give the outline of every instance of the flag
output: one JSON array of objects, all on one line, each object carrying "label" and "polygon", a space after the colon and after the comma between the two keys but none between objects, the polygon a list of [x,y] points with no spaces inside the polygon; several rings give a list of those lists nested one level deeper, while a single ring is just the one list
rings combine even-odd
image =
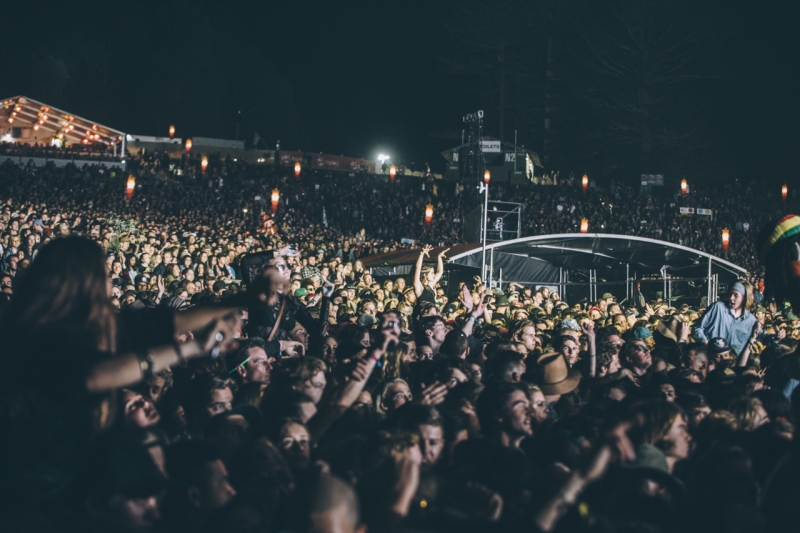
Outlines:
[{"label": "flag", "polygon": [[257,146],[261,138],[257,132],[255,132],[254,135],[253,145],[256,146]]}]

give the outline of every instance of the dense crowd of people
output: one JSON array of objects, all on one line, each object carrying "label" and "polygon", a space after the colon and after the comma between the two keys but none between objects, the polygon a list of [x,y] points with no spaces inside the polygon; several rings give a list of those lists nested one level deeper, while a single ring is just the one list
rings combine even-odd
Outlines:
[{"label": "dense crowd of people", "polygon": [[87,144],[79,143],[74,143],[66,146],[48,145],[38,143],[28,144],[8,142],[0,142],[0,155],[15,157],[57,159],[102,161],[109,162],[119,162],[122,157],[114,154],[113,149],[104,144],[96,143]]},{"label": "dense crowd of people", "polygon": [[[734,282],[723,299],[704,308],[633,299],[621,305],[611,293],[595,301],[566,302],[549,289],[514,285],[494,290],[477,279],[446,291],[440,284],[448,250],[430,247],[462,241],[464,215],[477,204],[477,191],[451,183],[416,178],[305,173],[302,177],[214,157],[206,174],[190,156],[178,165],[155,153],[132,163],[136,185],[130,200],[124,194],[128,173],[103,168],[0,166],[0,333],[8,378],[1,392],[3,529],[9,531],[249,531],[345,532],[366,531],[792,531],[800,529],[794,498],[799,490],[800,451],[792,440],[800,412],[800,321],[784,295],[751,279]],[[493,198],[524,203],[526,233],[574,232],[582,216],[604,231],[656,237],[716,253],[717,230],[726,225],[733,233],[729,258],[758,273],[771,249],[798,237],[800,217],[787,217],[765,243],[755,235],[775,214],[778,200],[757,189],[736,186],[686,200],[641,198],[619,185],[606,192],[492,184]],[[414,245],[419,259],[409,276],[375,280],[359,258]],[[683,201],[716,210],[714,219],[678,216]],[[435,204],[435,220],[428,227],[421,216],[427,203]],[[269,205],[274,188],[281,192],[276,214]]]}]

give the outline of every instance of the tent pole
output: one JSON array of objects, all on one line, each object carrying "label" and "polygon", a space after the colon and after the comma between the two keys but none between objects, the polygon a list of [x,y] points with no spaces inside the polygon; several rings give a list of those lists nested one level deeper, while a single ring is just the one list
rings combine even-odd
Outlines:
[{"label": "tent pole", "polygon": [[628,300],[629,305],[630,303],[630,265],[628,262],[626,265],[626,300]]},{"label": "tent pole", "polygon": [[486,246],[488,227],[488,182],[485,186],[485,194],[483,214],[483,228],[482,251],[482,260],[481,267],[482,269],[481,278],[485,284],[487,280],[486,269]]},{"label": "tent pole", "polygon": [[491,249],[490,250],[490,258],[489,285],[491,289],[491,285],[493,277],[493,272],[494,252],[494,248],[493,248]]},{"label": "tent pole", "polygon": [[671,276],[668,275],[667,285],[668,287],[668,306],[672,308],[672,285]]}]

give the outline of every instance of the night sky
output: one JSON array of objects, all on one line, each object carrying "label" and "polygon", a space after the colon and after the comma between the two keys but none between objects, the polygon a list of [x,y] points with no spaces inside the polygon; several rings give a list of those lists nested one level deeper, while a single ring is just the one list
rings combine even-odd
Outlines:
[{"label": "night sky", "polygon": [[[705,0],[699,16],[686,18],[709,33],[714,44],[695,71],[709,73],[666,98],[674,108],[662,113],[670,121],[685,111],[699,126],[689,147],[667,147],[644,158],[636,146],[612,145],[603,112],[590,106],[581,86],[601,87],[605,81],[592,75],[582,35],[613,38],[614,16],[596,2],[503,0],[371,2],[269,2],[164,0],[141,2],[18,2],[4,8],[2,97],[24,94],[132,134],[165,135],[169,124],[176,124],[179,136],[236,137],[251,142],[256,130],[271,149],[278,137],[282,147],[370,158],[382,151],[406,162],[430,162],[435,172],[444,170],[439,151],[460,144],[461,115],[481,108],[487,112],[486,134],[498,137],[494,77],[447,72],[446,63],[467,48],[452,33],[462,11],[495,5],[521,14],[505,20],[523,36],[515,52],[525,55],[519,85],[509,85],[504,138],[512,141],[517,126],[521,145],[542,152],[544,33],[553,28],[560,47],[557,98],[549,169],[591,173],[601,181],[611,177],[633,180],[639,172],[685,174],[700,180],[756,179],[771,183],[795,180],[800,168],[798,81],[800,50],[796,2],[743,2]],[[544,22],[539,10],[556,5],[565,10],[552,25]],[[680,0],[650,2],[679,12],[687,6]],[[609,0],[623,9],[627,0]]]}]

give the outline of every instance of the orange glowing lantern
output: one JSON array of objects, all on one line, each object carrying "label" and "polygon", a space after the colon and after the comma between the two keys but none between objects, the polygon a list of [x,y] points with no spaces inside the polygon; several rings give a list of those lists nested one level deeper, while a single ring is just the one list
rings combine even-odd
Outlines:
[{"label": "orange glowing lantern", "polygon": [[681,182],[681,192],[683,196],[687,196],[686,195],[688,191],[688,184],[686,180],[684,178]]},{"label": "orange glowing lantern", "polygon": [[429,226],[431,223],[433,215],[433,205],[429,204],[427,204],[425,210],[425,224]]},{"label": "orange glowing lantern", "polygon": [[126,186],[126,199],[129,200],[131,199],[135,189],[136,183],[135,177],[133,175],[129,175]]},{"label": "orange glowing lantern", "polygon": [[33,129],[34,131],[38,131],[40,126],[38,123],[33,125]]},{"label": "orange glowing lantern", "polygon": [[483,178],[484,184],[488,185],[490,181],[491,175],[489,170],[487,168],[484,173]]},{"label": "orange glowing lantern", "polygon": [[786,184],[784,184],[781,189],[781,194],[783,202],[784,200],[785,202],[788,196],[788,188]]},{"label": "orange glowing lantern", "polygon": [[174,125],[170,125],[169,128],[169,137],[171,140],[174,139],[175,133],[175,127]]},{"label": "orange glowing lantern", "polygon": [[205,174],[207,170],[208,166],[208,158],[205,156],[204,155],[201,161],[201,169],[203,174]]},{"label": "orange glowing lantern", "polygon": [[299,161],[294,163],[294,171],[296,178],[299,178],[301,173],[302,167],[300,162]]},{"label": "orange glowing lantern", "polygon": [[587,218],[583,218],[581,221],[580,226],[580,232],[584,234],[588,232],[588,228],[589,222]]},{"label": "orange glowing lantern", "polygon": [[729,248],[730,240],[730,233],[728,229],[723,229],[722,232],[722,246],[724,251],[727,252]]},{"label": "orange glowing lantern", "polygon": [[278,189],[273,189],[272,193],[271,194],[271,200],[272,210],[274,214],[277,210],[280,199],[280,193]]},{"label": "orange glowing lantern", "polygon": [[397,172],[397,168],[395,165],[391,165],[389,169],[390,181],[394,182]]},{"label": "orange glowing lantern", "polygon": [[588,187],[589,181],[588,175],[583,175],[582,180],[582,188],[584,192],[586,191]]},{"label": "orange glowing lantern", "polygon": [[187,154],[189,154],[192,148],[192,146],[193,144],[191,139],[187,139],[185,143],[185,150]]}]

